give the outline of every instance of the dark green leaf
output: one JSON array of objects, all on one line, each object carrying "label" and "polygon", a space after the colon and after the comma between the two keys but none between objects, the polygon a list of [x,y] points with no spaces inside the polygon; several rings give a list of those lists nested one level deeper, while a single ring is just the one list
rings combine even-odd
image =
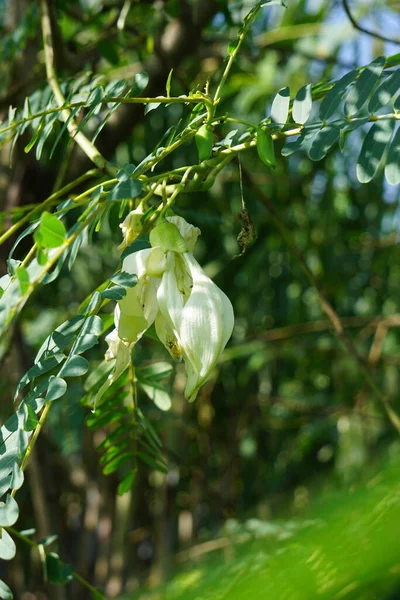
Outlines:
[{"label": "dark green leaf", "polygon": [[290,96],[290,91],[288,87],[280,89],[276,95],[273,101],[271,109],[271,121],[283,127],[287,120],[289,110]]},{"label": "dark green leaf", "polygon": [[46,567],[47,579],[50,583],[57,584],[65,584],[73,579],[73,571],[71,567],[62,563],[56,553],[50,553],[46,555]]},{"label": "dark green leaf", "polygon": [[90,334],[83,334],[78,337],[74,345],[73,350],[74,354],[81,354],[91,348],[98,343],[98,335]]},{"label": "dark green leaf", "polygon": [[322,121],[329,119],[335,112],[338,108],[350,85],[354,81],[358,74],[358,70],[353,70],[345,75],[339,80],[334,85],[328,92],[320,104],[319,115]]},{"label": "dark green leaf", "polygon": [[121,182],[127,181],[131,179],[132,175],[135,170],[135,166],[131,164],[127,164],[119,170],[117,174],[117,179]]},{"label": "dark green leaf", "polygon": [[110,277],[110,281],[125,288],[129,288],[134,287],[137,283],[137,275],[126,272],[121,272],[115,274]]},{"label": "dark green leaf", "polygon": [[305,127],[299,136],[292,142],[289,137],[281,152],[282,156],[289,156],[301,149],[305,146],[309,139],[311,139],[321,127],[321,123],[317,123],[317,124]]},{"label": "dark green leaf", "polygon": [[367,66],[364,69],[352,87],[351,87],[345,102],[345,107],[344,107],[346,116],[351,116],[357,113],[362,108],[372,92],[382,72],[385,62],[385,57],[378,57]]},{"label": "dark green leaf", "polygon": [[125,297],[126,293],[127,293],[125,288],[123,287],[116,286],[116,287],[109,288],[101,292],[101,297],[105,299],[108,299],[118,301]]},{"label": "dark green leaf", "polygon": [[134,75],[133,82],[132,86],[130,91],[131,91],[132,96],[139,96],[142,92],[147,86],[148,85],[149,77],[147,73],[143,71]]},{"label": "dark green leaf", "polygon": [[38,138],[36,149],[36,158],[38,161],[40,160],[44,144],[51,133],[52,133],[54,125],[54,121],[60,116],[56,113],[52,115],[44,117],[48,122],[42,129]]},{"label": "dark green leaf", "polygon": [[276,167],[276,163],[274,147],[274,143],[272,138],[270,134],[261,128],[257,128],[257,134],[256,145],[258,154],[263,163],[270,168],[274,169]]},{"label": "dark green leaf", "polygon": [[24,474],[17,463],[14,463],[12,468],[12,472],[10,484],[10,489],[15,490],[19,490],[22,485],[24,481]]},{"label": "dark green leaf", "polygon": [[398,127],[396,132],[390,145],[386,162],[385,173],[386,178],[388,182],[392,185],[398,185],[400,182],[400,127]]},{"label": "dark green leaf", "polygon": [[312,160],[317,161],[321,160],[327,153],[336,141],[338,140],[341,129],[345,121],[336,121],[329,123],[318,132],[314,138],[309,151],[309,156]]},{"label": "dark green leaf", "polygon": [[395,121],[391,119],[383,119],[373,124],[366,137],[362,146],[357,165],[357,178],[362,183],[368,183],[376,174],[393,132]]},{"label": "dark green leaf", "polygon": [[136,179],[129,179],[116,184],[108,194],[108,199],[112,201],[120,201],[126,199],[131,199],[136,197],[141,194],[142,189],[142,185],[140,181]]},{"label": "dark green leaf", "polygon": [[298,92],[293,103],[292,116],[294,121],[299,124],[305,124],[309,118],[312,108],[311,84],[309,84],[302,87]]},{"label": "dark green leaf", "polygon": [[68,261],[68,268],[70,271],[75,261],[80,248],[85,238],[86,233],[85,229],[84,231],[81,231],[75,239],[70,248],[70,251]]},{"label": "dark green leaf", "polygon": [[159,471],[166,474],[168,471],[168,469],[166,465],[155,460],[150,456],[147,454],[143,452],[139,451],[138,453],[137,451],[137,456],[144,462],[153,468],[154,470]]},{"label": "dark green leaf", "polygon": [[66,234],[65,228],[62,222],[53,215],[46,211],[45,210],[42,214],[39,226],[34,235],[35,242],[41,247],[46,248],[56,248],[60,246],[65,242]]},{"label": "dark green leaf", "polygon": [[116,103],[113,103],[109,111],[97,128],[92,138],[92,143],[96,143],[95,142],[98,136],[114,112],[119,108],[120,104],[119,102],[114,102]]},{"label": "dark green leaf", "polygon": [[[80,106],[72,109],[68,117],[63,124],[54,142],[49,155],[50,159],[51,159],[58,144],[62,136],[67,129],[67,128],[70,123],[76,116],[81,109]],[[26,152],[32,147],[28,145],[25,150]],[[36,143],[35,137],[30,144]]]},{"label": "dark green leaf", "polygon": [[115,98],[121,95],[127,88],[127,81],[124,79],[122,79],[113,84],[113,83],[107,86],[106,90],[106,94],[104,99],[107,101],[110,98]]},{"label": "dark green leaf", "polygon": [[100,465],[103,466],[113,459],[115,457],[122,453],[122,451],[126,450],[133,443],[129,435],[125,438],[117,441],[117,445],[112,445],[108,447],[106,451],[99,461]]},{"label": "dark green leaf", "polygon": [[81,330],[79,335],[83,335],[92,334],[98,336],[102,333],[103,329],[103,322],[101,318],[97,315],[91,315],[86,318],[84,322]]},{"label": "dark green leaf", "polygon": [[374,92],[368,106],[368,111],[371,113],[376,113],[380,108],[389,104],[394,96],[399,93],[400,87],[400,68],[398,68],[381,82],[380,84]]},{"label": "dark green leaf", "polygon": [[32,367],[28,371],[21,379],[18,385],[16,395],[22,390],[25,385],[31,381],[35,377],[37,377],[51,370],[59,364],[66,356],[62,354],[52,354],[48,356],[44,356]]},{"label": "dark green leaf", "polygon": [[121,454],[120,454],[108,463],[102,470],[103,474],[107,475],[112,473],[116,471],[122,463],[123,463],[130,459],[133,459],[135,453],[131,452],[125,452]]},{"label": "dark green leaf", "polygon": [[102,412],[98,410],[93,414],[89,415],[86,421],[87,427],[90,429],[96,429],[108,424],[118,421],[128,412],[131,410],[126,406],[124,410],[120,407],[118,407],[113,411]]},{"label": "dark green leaf", "polygon": [[128,491],[133,485],[135,481],[137,472],[136,470],[131,470],[124,478],[119,484],[117,490],[118,495],[122,495]]},{"label": "dark green leaf", "polygon": [[56,400],[64,395],[67,389],[67,383],[62,378],[54,376],[50,376],[49,383],[45,399],[47,402]]},{"label": "dark green leaf", "polygon": [[67,360],[58,374],[59,377],[76,377],[80,376],[84,374],[88,371],[89,366],[87,360],[81,356],[75,355]]},{"label": "dark green leaf", "polygon": [[36,427],[38,424],[38,420],[36,414],[34,410],[30,404],[25,404],[25,405],[27,412],[27,418],[25,423],[24,426],[25,431],[33,431]]}]

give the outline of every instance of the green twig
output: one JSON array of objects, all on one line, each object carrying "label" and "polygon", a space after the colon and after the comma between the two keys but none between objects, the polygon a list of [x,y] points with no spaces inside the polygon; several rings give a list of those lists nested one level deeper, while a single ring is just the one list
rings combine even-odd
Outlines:
[{"label": "green twig", "polygon": [[[40,1],[42,31],[46,72],[47,79],[57,101],[61,106],[65,105],[66,101],[58,82],[54,66],[54,52],[52,40],[52,35],[51,22],[47,0]],[[70,111],[65,108],[61,112],[64,122],[69,121],[67,128],[71,136],[76,142],[87,156],[97,167],[105,170],[111,174],[115,174],[116,168],[104,158],[94,145],[79,129],[74,120],[70,118]]]},{"label": "green twig", "polygon": [[43,211],[57,201],[71,190],[92,177],[96,176],[100,172],[96,169],[92,169],[87,172],[72,182],[52,194],[45,200],[41,203],[37,205],[27,213],[16,223],[11,226],[0,238],[0,245],[4,243],[10,237],[36,214]]},{"label": "green twig", "polygon": [[[6,527],[7,532],[19,539],[31,547],[35,548],[39,551],[40,548],[42,548],[45,555],[51,554],[43,548],[43,544],[39,544],[34,541],[21,533],[13,527]],[[93,597],[100,598],[106,600],[106,597],[96,588],[75,571],[72,571],[71,575],[93,594]],[[66,564],[58,558],[59,564],[62,566]]]},{"label": "green twig", "polygon": [[[28,463],[34,447],[43,427],[45,421],[47,417],[51,407],[52,403],[50,402],[45,405],[33,434],[32,435],[20,466],[21,471],[24,471]],[[13,489],[11,493],[11,497],[15,497],[17,490]]]},{"label": "green twig", "polygon": [[231,68],[247,33],[251,25],[258,13],[261,7],[257,5],[248,13],[236,39],[235,45],[231,52],[227,63],[215,93],[213,101],[214,101],[214,105],[219,102],[222,90],[228,76]]}]

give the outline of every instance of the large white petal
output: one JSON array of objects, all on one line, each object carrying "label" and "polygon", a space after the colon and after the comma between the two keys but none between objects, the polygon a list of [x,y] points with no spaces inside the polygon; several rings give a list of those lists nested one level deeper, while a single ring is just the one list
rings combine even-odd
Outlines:
[{"label": "large white petal", "polygon": [[147,248],[142,250],[135,252],[129,255],[123,260],[122,267],[122,271],[132,274],[136,274],[138,279],[142,277],[146,272],[146,263],[148,256],[152,250],[152,248]]},{"label": "large white petal", "polygon": [[179,333],[182,311],[184,303],[182,296],[179,290],[178,284],[175,273],[175,254],[172,252],[168,252],[167,259],[167,267],[162,277],[161,282],[158,288],[157,295],[158,306],[161,313],[170,328],[174,333],[179,342]]},{"label": "large white petal", "polygon": [[[182,310],[179,338],[185,356],[190,363],[188,371],[188,383],[185,393],[192,401],[199,388],[209,377],[232,333],[234,322],[233,308],[227,296],[213,283],[190,253],[182,255],[187,265],[193,280],[192,294]],[[190,368],[191,366],[197,374],[197,381],[195,375]]]}]

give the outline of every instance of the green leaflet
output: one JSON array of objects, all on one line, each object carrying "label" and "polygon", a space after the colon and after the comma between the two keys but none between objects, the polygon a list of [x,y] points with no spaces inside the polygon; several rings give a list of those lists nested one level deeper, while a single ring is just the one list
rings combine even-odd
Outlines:
[{"label": "green leaflet", "polygon": [[323,99],[320,105],[319,114],[321,120],[324,121],[330,118],[338,108],[350,85],[354,81],[358,74],[358,70],[353,70],[345,75],[338,81],[334,85],[329,91]]},{"label": "green leaflet", "polygon": [[372,92],[381,74],[385,63],[385,57],[379,57],[366,66],[363,70],[353,86],[351,87],[345,102],[344,112],[346,116],[351,116],[359,112]]},{"label": "green leaflet", "polygon": [[309,157],[315,161],[321,160],[327,153],[339,137],[340,131],[346,121],[337,121],[327,124],[319,130],[314,138],[309,151]]},{"label": "green leaflet", "polygon": [[66,230],[62,222],[58,218],[46,211],[45,210],[42,214],[39,226],[34,233],[35,242],[42,248],[56,248],[60,246],[65,242],[66,234]]},{"label": "green leaflet", "polygon": [[392,140],[390,145],[386,162],[385,173],[386,178],[389,183],[393,185],[398,185],[400,182],[400,127],[398,127],[396,132]]},{"label": "green leaflet", "polygon": [[277,93],[272,103],[271,110],[271,120],[282,128],[286,123],[289,111],[290,95],[290,91],[288,87],[284,87]]},{"label": "green leaflet", "polygon": [[381,82],[374,92],[368,105],[368,111],[371,113],[376,113],[381,108],[389,104],[394,97],[400,92],[400,69],[398,68]]},{"label": "green leaflet", "polygon": [[273,169],[276,167],[276,162],[274,148],[274,143],[272,137],[269,133],[265,131],[261,128],[257,128],[257,138],[256,142],[257,146],[257,151],[260,158],[265,165]]},{"label": "green leaflet", "polygon": [[13,600],[13,596],[12,592],[8,586],[1,580],[0,581],[0,598],[3,600]]},{"label": "green leaflet", "polygon": [[310,116],[312,107],[311,84],[307,84],[301,88],[297,93],[293,103],[292,114],[293,120],[297,123],[302,125],[306,123]]},{"label": "green leaflet", "polygon": [[357,178],[362,183],[367,183],[372,180],[376,174],[392,135],[395,123],[393,119],[383,119],[373,124],[365,138],[357,162]]}]

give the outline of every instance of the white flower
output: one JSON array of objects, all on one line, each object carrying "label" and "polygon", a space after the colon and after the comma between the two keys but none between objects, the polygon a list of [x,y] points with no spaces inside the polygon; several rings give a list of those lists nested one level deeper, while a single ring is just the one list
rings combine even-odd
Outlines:
[{"label": "white flower", "polygon": [[[171,262],[164,273],[157,294],[158,303],[162,319],[156,318],[156,332],[172,355],[179,354],[183,356],[188,377],[185,391],[185,395],[190,401],[194,400],[200,388],[209,378],[221,355],[232,333],[234,322],[233,308],[228,298],[204,272],[191,253],[187,252],[179,256],[172,257]],[[192,282],[189,287],[187,283],[189,276]]]},{"label": "white flower", "polygon": [[[233,308],[228,298],[210,279],[194,258],[192,253],[200,230],[186,222],[182,217],[166,217],[177,229],[173,228],[165,222],[151,231],[150,240],[154,247],[128,255],[123,261],[122,271],[137,275],[137,286],[127,289],[127,294],[117,305],[114,315],[116,329],[106,338],[110,346],[105,358],[116,358],[115,371],[121,372],[129,364],[131,348],[154,322],[158,338],[176,360],[184,359],[187,376],[185,395],[190,401],[194,400],[200,388],[210,377],[232,333],[234,322]],[[115,382],[116,376],[114,372],[111,377]]]},{"label": "white flower", "polygon": [[[119,337],[128,343],[136,343],[155,320],[158,311],[157,298],[157,290],[163,270],[163,265],[166,261],[164,253],[160,253],[158,248],[142,250],[127,256],[124,260],[122,266],[122,271],[132,274],[136,274],[138,279],[136,286],[128,289],[125,297],[120,301],[115,310],[115,322]],[[161,274],[157,277],[153,276],[156,272]]]}]

